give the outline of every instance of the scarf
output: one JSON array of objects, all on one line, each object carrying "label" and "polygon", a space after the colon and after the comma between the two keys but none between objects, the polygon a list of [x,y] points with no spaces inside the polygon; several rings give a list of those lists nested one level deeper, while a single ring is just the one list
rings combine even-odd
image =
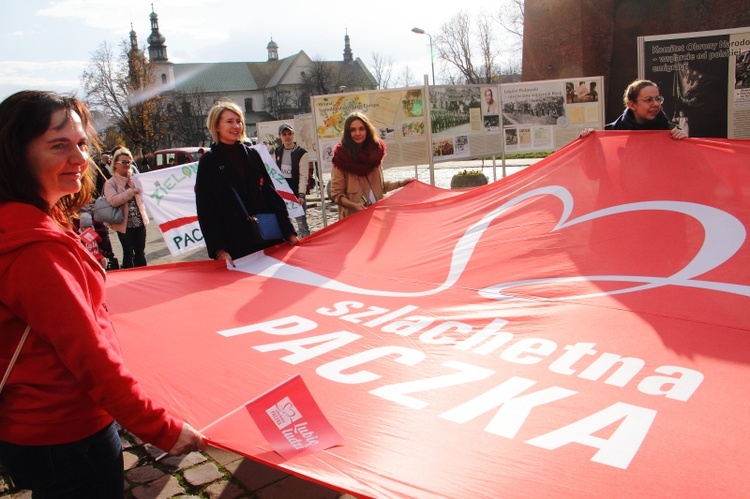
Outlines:
[{"label": "scarf", "polygon": [[618,119],[611,123],[606,125],[605,129],[614,130],[669,130],[674,127],[671,126],[668,118],[662,110],[654,119],[641,124],[637,122],[632,110],[628,108],[624,110],[623,114]]},{"label": "scarf", "polygon": [[332,162],[335,166],[347,172],[360,176],[366,176],[381,164],[382,160],[386,154],[386,147],[383,141],[379,141],[376,148],[360,148],[355,159],[353,158],[340,142],[335,147]]}]

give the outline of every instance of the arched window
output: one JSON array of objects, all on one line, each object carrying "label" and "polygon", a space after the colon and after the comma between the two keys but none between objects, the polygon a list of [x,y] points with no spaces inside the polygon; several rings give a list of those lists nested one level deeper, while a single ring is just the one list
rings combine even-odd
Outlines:
[{"label": "arched window", "polygon": [[165,85],[166,85],[167,81],[167,76],[166,74],[162,74],[161,76],[162,84]]}]

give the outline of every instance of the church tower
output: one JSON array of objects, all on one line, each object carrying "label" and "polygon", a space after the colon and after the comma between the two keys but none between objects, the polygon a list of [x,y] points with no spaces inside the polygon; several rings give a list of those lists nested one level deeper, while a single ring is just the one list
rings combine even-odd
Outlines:
[{"label": "church tower", "polygon": [[174,87],[174,75],[173,64],[168,60],[167,53],[167,48],[164,43],[166,39],[159,31],[158,16],[153,9],[152,3],[152,13],[150,14],[151,28],[151,33],[147,40],[148,46],[149,59],[154,63],[156,84],[164,86]]},{"label": "church tower", "polygon": [[343,58],[344,62],[352,62],[353,60],[353,54],[350,45],[350,38],[348,35],[348,28],[345,35],[345,45],[343,54]]},{"label": "church tower", "polygon": [[130,42],[130,51],[133,52],[139,51],[137,36],[136,32],[134,30],[132,22],[131,21]]},{"label": "church tower", "polygon": [[153,4],[152,7],[152,13],[150,14],[151,28],[151,33],[147,40],[148,42],[149,58],[155,62],[164,62],[168,61],[167,52],[167,48],[164,44],[166,38],[159,32],[158,15],[153,10]]},{"label": "church tower", "polygon": [[271,41],[269,42],[267,46],[268,54],[268,61],[274,61],[278,60],[278,45],[274,42],[272,38],[271,37]]}]

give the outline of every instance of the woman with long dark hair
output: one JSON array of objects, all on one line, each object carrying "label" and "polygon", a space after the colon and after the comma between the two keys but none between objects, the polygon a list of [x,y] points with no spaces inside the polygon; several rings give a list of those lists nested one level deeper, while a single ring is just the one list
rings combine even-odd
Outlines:
[{"label": "woman with long dark hair", "polygon": [[384,181],[382,163],[386,153],[386,146],[378,137],[377,131],[364,114],[356,112],[349,115],[345,121],[342,139],[334,148],[332,161],[333,165],[331,184],[332,201],[338,205],[339,220],[361,210],[383,198],[385,193],[404,186],[414,179],[408,179],[396,182]]},{"label": "woman with long dark hair", "polygon": [[78,100],[51,92],[21,91],[0,102],[0,333],[0,461],[18,488],[31,490],[34,497],[80,498],[85,497],[117,498],[124,496],[122,447],[114,420],[145,441],[176,455],[206,448],[204,438],[189,425],[172,416],[150,399],[125,366],[105,302],[105,272],[72,229],[71,218],[90,200],[95,178],[89,156],[90,140],[96,140],[88,109]]}]

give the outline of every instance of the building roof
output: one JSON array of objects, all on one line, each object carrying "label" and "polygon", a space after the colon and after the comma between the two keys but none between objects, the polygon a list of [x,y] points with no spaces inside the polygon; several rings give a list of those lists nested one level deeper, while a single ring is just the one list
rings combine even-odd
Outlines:
[{"label": "building roof", "polygon": [[[245,92],[276,88],[283,84],[299,85],[299,74],[293,74],[292,68],[309,66],[313,62],[304,51],[279,60],[276,52],[278,45],[272,40],[268,43],[269,57],[267,61],[257,62],[174,63],[169,61],[166,52],[165,39],[159,31],[158,16],[152,11],[151,18],[152,32],[149,38],[149,57],[159,65],[171,66],[174,80],[170,83],[175,90],[188,93],[221,94],[232,92]],[[347,32],[345,39],[344,61],[327,61],[323,63],[339,76],[344,85],[377,88],[377,81],[359,58],[353,59]]]},{"label": "building roof", "polygon": [[[297,61],[307,66],[311,61],[304,51],[282,59],[259,62],[173,63],[175,90],[187,92],[218,93],[259,90],[276,87],[282,83],[284,77]],[[352,61],[324,61],[325,65],[342,76],[341,80],[353,85],[366,85],[376,87],[378,83],[359,57]]]},{"label": "building roof", "polygon": [[216,62],[214,63],[185,63],[173,65],[174,74],[175,90],[189,92],[211,93],[250,90],[256,90],[260,88],[254,79],[248,63],[242,62]]}]

